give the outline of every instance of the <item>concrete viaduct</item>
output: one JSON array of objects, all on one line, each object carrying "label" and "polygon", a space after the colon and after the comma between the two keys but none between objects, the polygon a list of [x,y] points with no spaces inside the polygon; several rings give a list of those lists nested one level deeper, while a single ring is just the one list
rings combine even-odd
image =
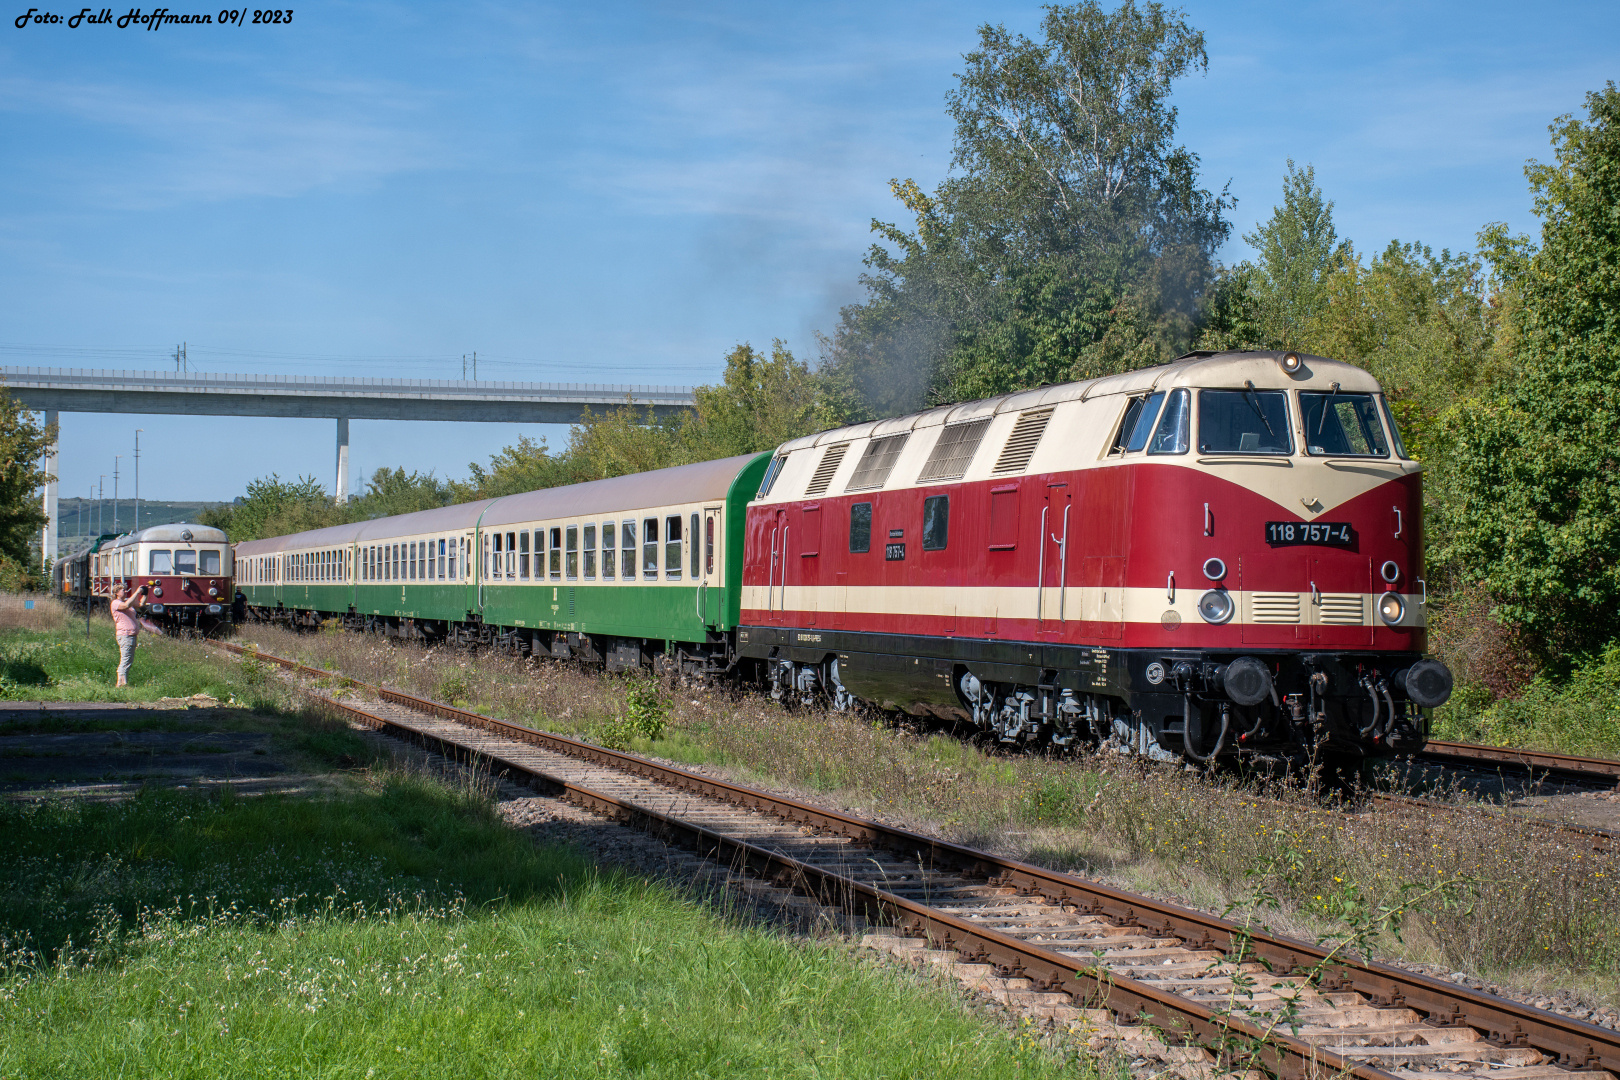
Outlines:
[{"label": "concrete viaduct", "polygon": [[[601,411],[631,404],[664,419],[696,404],[691,388],[595,384],[343,378],[0,367],[0,382],[25,408],[45,412],[48,424],[61,412],[168,414],[327,418],[336,420],[336,499],[348,499],[349,420],[354,419],[423,420],[568,424],[579,420],[586,409]],[[57,520],[57,483],[54,479],[45,486],[44,509],[47,516],[42,550],[54,558]],[[45,470],[55,476],[56,447],[50,449]]]}]

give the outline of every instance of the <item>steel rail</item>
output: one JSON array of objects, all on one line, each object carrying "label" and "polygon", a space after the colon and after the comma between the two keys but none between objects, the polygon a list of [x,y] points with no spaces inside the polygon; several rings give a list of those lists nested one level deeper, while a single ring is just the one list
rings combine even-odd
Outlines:
[{"label": "steel rail", "polygon": [[[1471,1027],[1500,1047],[1533,1047],[1567,1070],[1606,1070],[1620,1077],[1620,1032],[1379,963],[1350,958],[1309,943],[1243,927],[1224,919],[1079,878],[659,763],[363,682],[229,643],[217,643],[233,653],[250,654],[315,678],[334,678],[405,707],[724,801],[938,866],[1095,916],[1180,939],[1188,947],[1258,958],[1279,975],[1315,974],[1322,990],[1360,992],[1378,1007],[1404,1007],[1424,1014],[1429,1025]],[[1168,1032],[1182,1031],[1209,1047],[1259,1039],[1268,1044],[1268,1067],[1285,1078],[1315,1075],[1326,1069],[1368,1080],[1388,1080],[1393,1075],[1275,1031],[1264,1031],[1244,1021],[997,932],[731,838],[708,834],[710,843],[802,887],[821,886],[870,910],[887,911],[905,928],[962,953],[1032,979],[1044,989],[1063,989],[1080,1000],[1102,1000],[1127,1022],[1137,1014]],[[468,757],[469,749],[401,725],[391,725],[412,739],[434,741],[458,759]],[[388,721],[329,699],[322,699],[375,727]],[[660,814],[623,804],[621,812],[663,820]],[[690,835],[700,828],[669,819],[667,826]],[[527,767],[491,758],[519,775],[533,774]]]},{"label": "steel rail", "polygon": [[1375,792],[1371,797],[1373,801],[1396,807],[1449,814],[1489,812],[1501,820],[1512,822],[1542,833],[1564,835],[1589,846],[1594,853],[1606,853],[1620,849],[1620,832],[1513,813],[1489,806],[1460,806],[1441,801],[1386,792]]},{"label": "steel rail", "polygon": [[1587,784],[1620,786],[1620,761],[1561,754],[1551,752],[1507,747],[1491,747],[1474,744],[1436,740],[1429,740],[1423,749],[1412,756],[1415,761],[1477,768],[1504,767],[1535,773],[1542,773]]}]

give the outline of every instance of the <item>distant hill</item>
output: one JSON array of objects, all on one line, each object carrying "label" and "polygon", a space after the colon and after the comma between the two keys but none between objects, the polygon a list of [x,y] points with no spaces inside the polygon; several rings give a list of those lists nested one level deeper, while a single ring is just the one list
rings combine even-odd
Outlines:
[{"label": "distant hill", "polygon": [[[60,498],[58,504],[58,555],[78,551],[99,533],[119,533],[131,531],[136,527],[136,509],[132,500],[120,499],[117,505],[117,517],[115,522],[113,500],[106,499],[98,500],[79,498]],[[177,522],[194,522],[204,509],[221,505],[223,501],[179,502],[143,500],[140,504],[140,527]]]}]

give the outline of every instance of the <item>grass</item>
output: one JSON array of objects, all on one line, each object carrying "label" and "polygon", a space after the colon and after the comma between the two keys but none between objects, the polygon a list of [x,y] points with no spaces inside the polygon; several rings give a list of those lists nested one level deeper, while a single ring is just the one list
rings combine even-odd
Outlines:
[{"label": "grass", "polygon": [[1612,759],[1620,758],[1620,644],[1615,644],[1590,662],[1578,665],[1565,678],[1538,675],[1518,697],[1498,699],[1477,684],[1462,684],[1448,704],[1437,712],[1435,737],[1500,746],[1509,746]]},{"label": "grass", "polygon": [[247,701],[255,696],[245,677],[231,665],[215,663],[189,640],[140,633],[127,688],[115,687],[119,655],[111,621],[104,615],[92,615],[88,636],[82,614],[75,616],[64,604],[49,598],[40,599],[33,610],[23,608],[20,597],[0,596],[0,700],[143,702],[207,695],[222,701]]},{"label": "grass", "polygon": [[486,789],[380,768],[353,794],[319,801],[281,797],[207,799],[187,793],[149,791],[123,803],[0,803],[0,1077],[107,1075],[332,1077],[599,1076],[1043,1077],[1091,1071],[972,1015],[955,995],[823,944],[804,945],[728,919],[659,885],[599,873],[570,849],[539,847],[500,821]]},{"label": "grass", "polygon": [[[1562,843],[1482,807],[1434,819],[1420,813],[1350,814],[1289,790],[1261,792],[1230,777],[1212,777],[1106,755],[1068,760],[1001,754],[948,734],[855,716],[780,709],[760,694],[671,686],[662,738],[632,738],[633,748],[687,763],[721,766],[746,781],[807,792],[833,803],[1061,869],[1070,869],[1214,910],[1251,908],[1257,893],[1275,897],[1282,905],[1276,928],[1308,936],[1343,933],[1345,913],[1391,904],[1405,911],[1403,939],[1379,942],[1384,956],[1437,964],[1528,987],[1574,987],[1595,1002],[1620,1005],[1620,859]],[[255,627],[251,635],[268,651],[434,697],[453,685],[460,701],[489,714],[597,740],[628,714],[631,682],[564,665],[391,644],[357,635],[295,635]]]}]

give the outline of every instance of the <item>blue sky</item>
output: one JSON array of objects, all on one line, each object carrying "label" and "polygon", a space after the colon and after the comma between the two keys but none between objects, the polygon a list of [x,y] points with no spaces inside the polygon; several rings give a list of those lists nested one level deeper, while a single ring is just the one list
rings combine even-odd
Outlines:
[{"label": "blue sky", "polygon": [[[896,219],[887,180],[911,176],[930,187],[946,175],[952,135],[943,99],[984,21],[1035,34],[1042,11],[1036,4],[323,4],[295,8],[291,25],[136,28],[12,25],[28,4],[6,9],[0,39],[0,363],[163,370],[182,339],[199,370],[453,378],[474,349],[484,378],[687,384],[714,381],[731,346],[780,337],[805,358],[857,287],[872,218]],[[1533,230],[1522,164],[1547,154],[1547,124],[1619,72],[1620,6],[1609,4],[1329,4],[1188,3],[1188,19],[1207,34],[1210,71],[1177,87],[1181,141],[1202,157],[1205,185],[1239,197],[1228,261],[1248,254],[1238,236],[1271,211],[1288,158],[1314,165],[1343,234],[1368,251],[1397,238],[1464,250],[1487,221]],[[141,426],[145,498],[228,498],[267,472],[333,479],[333,424],[328,421],[73,415],[63,416],[62,493],[81,496],[125,454]],[[523,432],[561,442],[560,428],[354,422],[353,473],[393,464],[457,477]]]}]

